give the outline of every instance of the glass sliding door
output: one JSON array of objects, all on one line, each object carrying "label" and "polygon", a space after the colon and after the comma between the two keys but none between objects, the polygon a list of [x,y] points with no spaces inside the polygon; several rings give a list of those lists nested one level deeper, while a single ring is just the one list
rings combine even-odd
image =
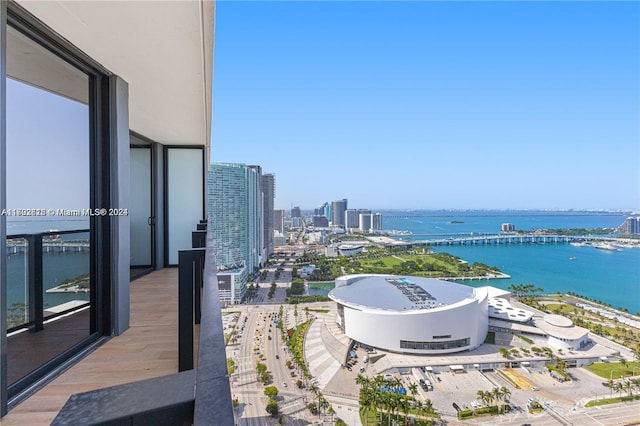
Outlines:
[{"label": "glass sliding door", "polygon": [[141,140],[132,135],[130,140],[136,144],[131,146],[130,166],[131,186],[129,215],[130,219],[130,252],[131,256],[130,263],[131,279],[135,278],[154,269],[154,235],[155,219],[152,196],[153,192],[152,148],[151,144],[143,144]]},{"label": "glass sliding door", "polygon": [[165,200],[166,224],[165,231],[165,262],[169,265],[178,265],[178,251],[192,248],[191,234],[194,229],[194,225],[204,218],[204,151],[202,147],[165,147],[165,177],[166,193]]},{"label": "glass sliding door", "polygon": [[108,311],[110,296],[109,254],[108,217],[92,217],[90,212],[108,205],[109,188],[108,156],[109,142],[106,109],[101,107],[108,98],[107,77],[87,63],[69,55],[62,47],[65,41],[49,34],[47,29],[14,4],[10,4],[6,34],[6,189],[7,211],[7,300],[2,308],[8,314],[6,366],[2,374],[6,374],[9,398],[13,398],[110,330]]}]

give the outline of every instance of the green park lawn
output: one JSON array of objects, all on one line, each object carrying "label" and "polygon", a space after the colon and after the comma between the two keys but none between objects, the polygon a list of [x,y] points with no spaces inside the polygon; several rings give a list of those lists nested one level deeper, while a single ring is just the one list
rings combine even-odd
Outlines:
[{"label": "green park lawn", "polygon": [[615,379],[619,379],[623,377],[628,377],[634,375],[634,367],[635,369],[635,375],[640,375],[640,362],[627,362],[624,368],[620,362],[611,362],[607,363],[601,362],[597,363],[594,363],[586,367],[587,370],[607,380],[611,378]]}]

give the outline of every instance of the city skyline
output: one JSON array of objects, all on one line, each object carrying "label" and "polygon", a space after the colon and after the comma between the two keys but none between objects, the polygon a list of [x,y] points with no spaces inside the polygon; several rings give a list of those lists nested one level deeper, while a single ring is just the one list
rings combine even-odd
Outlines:
[{"label": "city skyline", "polygon": [[212,150],[212,160],[261,164],[278,176],[275,209],[288,209],[293,204],[310,210],[325,201],[348,197],[351,206],[382,209],[640,209],[639,74],[640,6],[636,3],[537,3],[343,2],[219,2],[217,11]]}]

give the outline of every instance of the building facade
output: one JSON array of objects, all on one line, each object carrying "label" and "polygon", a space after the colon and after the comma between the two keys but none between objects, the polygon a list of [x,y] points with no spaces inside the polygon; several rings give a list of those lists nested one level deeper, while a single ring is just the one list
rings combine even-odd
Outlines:
[{"label": "building facade", "polygon": [[370,232],[372,229],[372,214],[368,213],[360,213],[359,216],[359,229],[363,232]]},{"label": "building facade", "polygon": [[[209,226],[213,236],[213,243],[219,272],[227,272],[233,275],[232,282],[234,286],[230,303],[240,303],[246,291],[248,278],[267,260],[267,233],[273,238],[273,229],[265,229],[264,204],[273,205],[272,190],[273,174],[265,179],[260,166],[231,163],[213,163],[208,176],[208,192]],[[227,294],[224,289],[220,288],[221,294]],[[263,182],[268,189],[265,194]]]},{"label": "building facade", "polygon": [[275,213],[274,209],[275,193],[276,188],[275,185],[275,174],[264,174],[262,177],[262,186],[264,201],[263,205],[264,223],[264,242],[266,259],[274,252],[274,242],[273,238],[275,226]]},{"label": "building facade", "polygon": [[631,235],[632,234],[640,234],[640,216],[638,217],[629,217],[621,224],[617,230],[618,233],[623,234]]},{"label": "building facade", "polygon": [[274,211],[273,219],[274,221],[274,230],[278,231],[280,234],[284,234],[284,227],[285,211],[281,209]]},{"label": "building facade", "polygon": [[382,216],[380,213],[376,213],[374,214],[373,214],[371,219],[372,223],[371,227],[373,231],[379,231],[383,229],[382,226]]},{"label": "building facade", "polygon": [[338,226],[345,227],[345,213],[347,210],[348,199],[343,199],[341,200],[337,200],[332,202],[332,226]]},{"label": "building facade", "polygon": [[336,321],[348,337],[363,344],[392,352],[422,354],[450,353],[474,349],[484,343],[488,330],[488,291],[487,287],[475,288],[449,282],[417,277],[405,277],[385,275],[349,275],[335,279],[335,288],[328,295],[338,304]]},{"label": "building facade", "polygon": [[[46,205],[48,218],[84,209],[102,212],[96,216],[86,215],[67,225],[60,235],[47,232],[52,225],[34,222],[26,232],[33,243],[28,246],[37,251],[29,271],[9,265],[6,241],[20,246],[10,217],[0,216],[0,334],[0,415],[19,402],[22,391],[37,389],[45,378],[53,377],[112,337],[127,331],[133,307],[130,301],[130,282],[143,274],[178,264],[179,251],[192,248],[192,230],[206,218],[206,183],[211,134],[211,113],[215,4],[209,1],[167,2],[152,6],[144,2],[35,2],[21,0],[0,2],[0,211]],[[40,358],[14,356],[28,334],[44,342],[53,325],[64,329],[63,317],[49,318],[44,326],[45,307],[74,306],[65,310],[64,318],[74,325],[66,331],[86,329],[86,333],[47,348],[30,347]],[[50,270],[74,270],[54,278],[59,282],[83,276],[85,291],[50,299],[41,273],[46,261]],[[78,251],[70,269],[70,256],[39,255],[45,240],[60,238],[72,238]],[[24,179],[13,178],[27,170],[36,186]],[[19,306],[32,299],[37,300],[26,313]],[[24,297],[22,301],[11,298],[17,288]],[[166,61],[166,51],[172,51],[172,61]]]}]

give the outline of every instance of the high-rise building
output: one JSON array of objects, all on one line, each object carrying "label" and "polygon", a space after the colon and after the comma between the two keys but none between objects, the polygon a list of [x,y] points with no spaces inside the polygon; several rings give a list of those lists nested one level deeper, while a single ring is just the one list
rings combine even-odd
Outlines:
[{"label": "high-rise building", "polygon": [[340,226],[345,227],[345,213],[347,209],[347,204],[348,202],[346,198],[341,200],[337,200],[332,202],[332,225],[336,226]]},{"label": "high-rise building", "polygon": [[291,208],[291,218],[300,218],[301,216],[301,210],[299,206],[295,206]]},{"label": "high-rise building", "polygon": [[274,213],[274,229],[280,233],[280,234],[284,234],[284,225],[285,211],[283,210],[275,210]]},{"label": "high-rise building", "polygon": [[621,234],[640,234],[640,216],[636,217],[629,217],[618,227],[617,232]]},{"label": "high-rise building", "polygon": [[370,232],[372,228],[372,214],[368,213],[360,213],[359,216],[359,229],[363,232]]},{"label": "high-rise building", "polygon": [[501,226],[501,232],[513,232],[515,231],[515,227],[514,224],[508,223],[503,223]]},{"label": "high-rise building", "polygon": [[325,216],[325,210],[328,204],[327,201],[320,206],[318,208],[314,209],[314,215],[317,216]]},{"label": "high-rise building", "polygon": [[382,216],[380,213],[376,213],[372,215],[372,224],[371,228],[373,231],[382,230]]},{"label": "high-rise building", "polygon": [[328,219],[323,215],[314,215],[313,218],[313,226],[316,227],[327,227],[329,226]]},{"label": "high-rise building", "polygon": [[[260,166],[229,163],[213,163],[208,178],[208,192],[209,222],[218,271],[218,278],[221,301],[239,304],[246,291],[248,277],[267,259],[267,249],[265,245],[267,231],[263,211],[265,204],[272,205],[273,174],[264,179]],[[266,187],[266,193],[262,190],[263,182]],[[267,232],[272,236],[273,230]]]},{"label": "high-rise building", "polygon": [[355,229],[360,228],[360,214],[371,214],[371,211],[367,209],[347,209],[345,213],[345,227],[348,229]]},{"label": "high-rise building", "polygon": [[265,259],[264,240],[264,234],[263,229],[264,225],[263,204],[264,204],[261,184],[262,182],[262,170],[260,166],[255,165],[247,166],[248,192],[247,190],[248,203],[249,249],[247,263],[249,268],[248,273],[250,274],[256,271]]},{"label": "high-rise building", "polygon": [[332,221],[332,203],[324,203],[326,204],[324,208],[324,216],[327,217],[328,221]]},{"label": "high-rise building", "polygon": [[264,215],[264,241],[267,259],[273,252],[274,250],[274,242],[273,237],[275,225],[274,224],[274,219],[275,183],[275,174],[264,174],[263,177],[262,184],[264,199],[263,209]]}]

